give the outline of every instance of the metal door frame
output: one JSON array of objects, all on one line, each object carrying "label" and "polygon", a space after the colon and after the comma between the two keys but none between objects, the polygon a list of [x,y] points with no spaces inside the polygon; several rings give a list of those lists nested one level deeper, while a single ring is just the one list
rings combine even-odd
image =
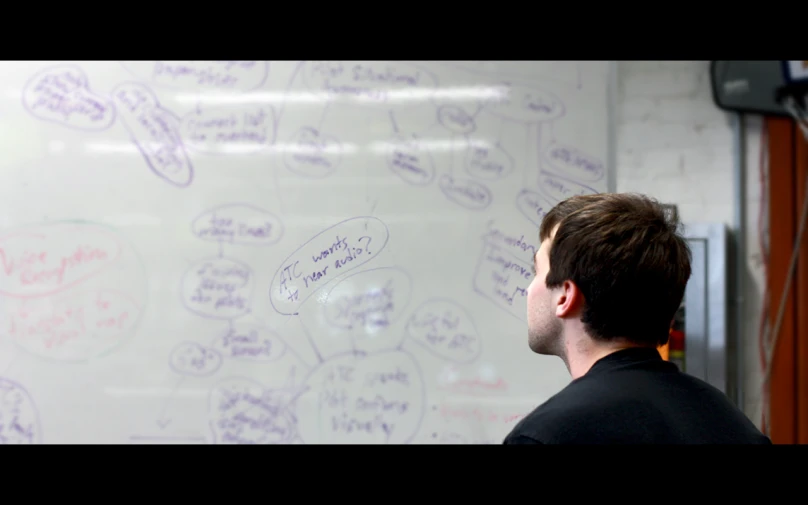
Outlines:
[{"label": "metal door frame", "polygon": [[724,223],[686,223],[684,235],[689,242],[693,255],[691,278],[686,288],[685,301],[685,372],[707,382],[732,397],[731,390],[732,385],[729,379],[729,339],[728,316],[729,270],[728,231]]}]

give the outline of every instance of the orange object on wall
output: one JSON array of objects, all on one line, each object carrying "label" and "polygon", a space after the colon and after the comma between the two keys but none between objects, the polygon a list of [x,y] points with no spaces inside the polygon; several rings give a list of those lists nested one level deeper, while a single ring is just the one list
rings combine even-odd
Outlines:
[{"label": "orange object on wall", "polygon": [[665,345],[658,348],[658,350],[664,361],[665,360],[669,360],[669,344],[665,344]]},{"label": "orange object on wall", "polygon": [[768,269],[768,289],[771,294],[770,303],[769,324],[774,324],[782,295],[787,299],[771,368],[771,378],[767,388],[770,416],[765,423],[775,444],[808,444],[808,323],[804,310],[796,310],[808,304],[808,250],[804,245],[799,254],[795,276],[788,292],[783,293],[803,204],[805,197],[804,186],[808,173],[808,144],[802,132],[791,119],[777,118],[765,118],[768,132],[769,178],[769,191],[770,253]]}]

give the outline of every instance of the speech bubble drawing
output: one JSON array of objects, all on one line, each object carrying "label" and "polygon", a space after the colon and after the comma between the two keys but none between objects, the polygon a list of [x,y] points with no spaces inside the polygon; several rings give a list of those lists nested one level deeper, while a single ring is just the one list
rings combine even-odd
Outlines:
[{"label": "speech bubble drawing", "polygon": [[289,398],[285,392],[266,389],[260,384],[250,379],[235,377],[224,380],[211,389],[209,397],[209,415],[214,444],[279,444],[292,443],[296,435],[296,418],[288,407]]},{"label": "speech bubble drawing", "polygon": [[249,246],[269,246],[278,243],[284,234],[284,226],[278,217],[269,211],[253,205],[240,203],[232,203],[218,206],[205,212],[193,221],[191,227],[194,234],[202,240]]},{"label": "speech bubble drawing", "polygon": [[133,142],[143,156],[147,164],[153,173],[171,185],[182,188],[189,186],[193,180],[194,169],[186,153],[179,131],[179,120],[174,113],[162,107],[153,91],[141,83],[122,83],[115,88],[112,93],[120,118],[131,137]]},{"label": "speech bubble drawing", "polygon": [[596,190],[584,185],[562,177],[544,172],[541,172],[539,179],[539,188],[542,193],[551,199],[560,202],[572,196],[594,194],[598,193]]},{"label": "speech bubble drawing", "polygon": [[532,223],[539,228],[546,214],[554,205],[544,196],[534,191],[523,189],[518,194],[515,201],[516,206],[519,211],[523,215]]},{"label": "speech bubble drawing", "polygon": [[417,139],[409,138],[402,136],[396,136],[389,144],[388,148],[387,163],[391,171],[408,184],[416,186],[426,186],[434,180],[436,173],[434,161],[429,151],[423,148]]},{"label": "speech bubble drawing", "polygon": [[502,96],[492,98],[484,102],[484,110],[488,113],[497,117],[520,123],[533,124],[555,120],[563,117],[566,113],[566,108],[563,102],[552,93],[533,87],[505,84],[505,92]]},{"label": "speech bubble drawing", "polygon": [[242,316],[250,311],[250,302],[254,286],[253,271],[249,266],[239,261],[227,258],[211,258],[199,261],[195,264],[184,274],[181,285],[182,303],[189,310],[203,317],[215,319],[232,319]]},{"label": "speech bubble drawing", "polygon": [[437,78],[430,72],[418,66],[402,62],[338,61],[312,61],[306,63],[303,75],[305,85],[311,90],[323,90],[335,97],[346,97],[353,98],[360,103],[378,104],[408,99],[407,90],[422,99],[421,97],[431,98],[438,83]]},{"label": "speech bubble drawing", "polygon": [[290,141],[290,149],[283,154],[283,162],[289,171],[299,176],[316,179],[321,179],[332,175],[341,163],[343,150],[341,142],[334,136],[311,126],[304,126],[295,132]]},{"label": "speech bubble drawing", "polygon": [[212,348],[217,350],[221,355],[228,359],[259,362],[273,362],[283,357],[287,349],[285,342],[273,331],[267,328],[256,325],[241,323],[234,323],[230,329],[223,335],[215,339],[211,345]]},{"label": "speech bubble drawing", "polygon": [[38,119],[62,125],[73,129],[85,131],[101,131],[110,128],[117,118],[114,104],[108,99],[93,92],[89,87],[88,79],[83,69],[73,64],[64,64],[43,69],[32,76],[24,86],[22,101],[25,110]]},{"label": "speech bubble drawing", "polygon": [[512,248],[506,248],[498,241],[486,239],[483,250],[475,270],[473,285],[475,291],[520,321],[524,321],[526,316],[526,308],[525,304],[528,288],[533,278],[533,271],[531,262],[522,255],[517,256]]},{"label": "speech bubble drawing", "polygon": [[549,165],[565,174],[570,178],[584,182],[595,182],[601,180],[605,175],[605,168],[602,162],[594,157],[578,149],[555,143],[550,145],[545,152],[544,157]]},{"label": "speech bubble drawing", "polygon": [[493,196],[489,188],[482,184],[473,180],[455,177],[444,173],[439,180],[439,187],[443,194],[451,201],[469,210],[482,210],[486,208],[491,204]]},{"label": "speech bubble drawing", "polygon": [[301,305],[315,292],[340,275],[348,272],[374,259],[386,246],[389,238],[389,232],[385,224],[377,218],[369,216],[360,216],[340,222],[320,232],[293,252],[282,264],[273,277],[269,295],[272,306],[278,313],[286,315],[297,315],[297,308]]},{"label": "speech bubble drawing", "polygon": [[38,444],[42,442],[41,427],[38,411],[28,391],[21,385],[13,381],[0,377],[0,445],[9,444]]},{"label": "speech bubble drawing", "polygon": [[479,335],[470,314],[456,302],[443,298],[433,298],[422,303],[413,313],[408,320],[406,328],[408,336],[435,356],[458,363],[470,363],[479,357],[482,348]]},{"label": "speech bubble drawing", "polygon": [[326,321],[333,327],[345,330],[359,330],[367,336],[371,336],[388,328],[399,318],[409,302],[412,288],[412,281],[408,273],[398,267],[381,267],[352,274],[339,281],[329,292],[324,301],[323,309],[326,315]]},{"label": "speech bubble drawing", "polygon": [[252,154],[260,152],[274,141],[275,134],[274,111],[270,106],[246,105],[236,104],[228,107],[198,108],[185,115],[181,120],[179,131],[185,146],[198,152],[215,155]]},{"label": "speech bubble drawing", "polygon": [[503,179],[512,173],[515,167],[515,162],[512,156],[498,143],[491,147],[470,145],[466,152],[465,163],[466,172],[473,177],[488,180],[496,180]]},{"label": "speech bubble drawing", "polygon": [[175,347],[170,354],[169,365],[172,370],[180,375],[200,377],[204,377],[212,375],[219,370],[223,362],[222,356],[218,351],[194,342],[182,342]]},{"label": "speech bubble drawing", "polygon": [[364,356],[349,354],[336,356],[323,363],[306,378],[304,391],[295,402],[299,434],[304,442],[310,444],[334,443],[343,444],[407,444],[416,435],[423,419],[425,407],[425,389],[422,372],[416,361],[409,354],[399,351],[385,351]]},{"label": "speech bubble drawing", "polygon": [[438,107],[437,112],[438,122],[448,130],[453,133],[467,135],[476,131],[476,124],[475,119],[462,108],[457,106],[447,105]]},{"label": "speech bubble drawing", "polygon": [[245,92],[254,90],[261,87],[265,83],[269,73],[270,65],[268,61],[129,61],[120,63],[131,75],[161,87],[189,92],[210,91],[228,91]]},{"label": "speech bubble drawing", "polygon": [[[524,233],[516,233],[502,229],[491,220],[488,224],[488,229],[486,233],[482,235],[482,239],[487,242],[500,247],[521,258],[528,260],[532,260],[538,250],[537,243],[526,238]],[[538,238],[538,233],[534,231],[533,237]]]}]

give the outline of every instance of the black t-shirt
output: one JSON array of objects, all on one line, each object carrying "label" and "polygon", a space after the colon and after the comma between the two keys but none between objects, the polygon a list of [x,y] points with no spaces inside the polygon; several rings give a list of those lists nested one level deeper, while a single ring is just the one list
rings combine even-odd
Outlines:
[{"label": "black t-shirt", "polygon": [[675,364],[663,360],[656,349],[633,348],[617,351],[597,361],[585,375],[575,380],[519,422],[505,439],[503,444],[771,444],[770,440],[719,390],[703,381],[679,371]]}]

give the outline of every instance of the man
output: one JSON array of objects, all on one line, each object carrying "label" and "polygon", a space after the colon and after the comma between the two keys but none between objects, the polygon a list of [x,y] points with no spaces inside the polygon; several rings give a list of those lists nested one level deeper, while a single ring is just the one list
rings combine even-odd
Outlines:
[{"label": "man", "polygon": [[717,388],[679,371],[675,364],[662,360],[657,348],[667,342],[672,321],[682,301],[691,270],[691,253],[687,243],[678,232],[677,217],[651,198],[629,194],[598,194],[573,197],[558,204],[546,214],[539,231],[540,247],[534,258],[535,275],[527,291],[528,345],[533,352],[562,358],[572,377],[572,383],[525,417],[504,440],[504,444],[670,444],[719,443],[770,444],[770,440]]}]

